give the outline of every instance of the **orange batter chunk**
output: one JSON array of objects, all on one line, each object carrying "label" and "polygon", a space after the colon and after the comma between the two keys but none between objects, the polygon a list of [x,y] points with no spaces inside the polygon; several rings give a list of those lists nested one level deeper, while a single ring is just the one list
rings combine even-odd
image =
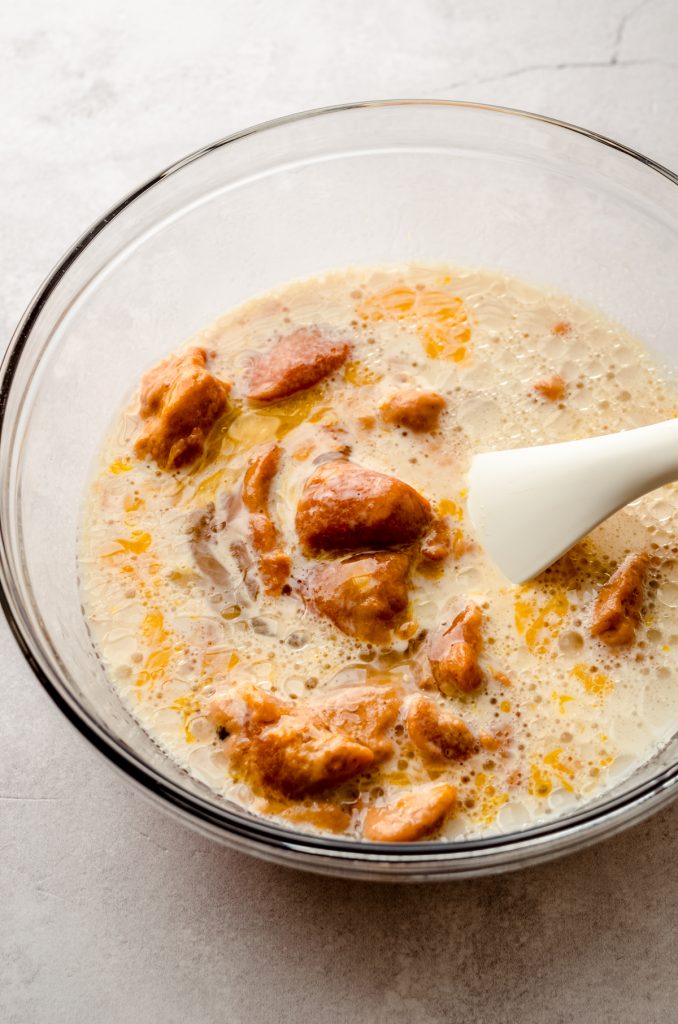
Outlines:
[{"label": "orange batter chunk", "polygon": [[274,444],[250,459],[243,481],[243,501],[250,513],[250,530],[253,546],[258,556],[258,568],[265,592],[269,595],[279,596],[289,576],[291,565],[291,559],[282,548],[278,531],[272,519],[269,508],[271,485],[279,467],[282,451],[278,445]]},{"label": "orange batter chunk", "polygon": [[397,478],[370,470],[342,459],[324,463],[306,482],[296,513],[296,528],[302,543],[310,550],[356,550],[360,548],[383,548],[410,543],[418,538],[434,517],[429,502],[413,488]]},{"label": "orange batter chunk", "polygon": [[363,832],[365,839],[377,842],[413,842],[432,835],[440,829],[456,805],[456,791],[453,786],[444,784],[422,787],[404,795],[392,802],[383,806],[370,808],[365,817]]},{"label": "orange batter chunk", "polygon": [[444,518],[438,518],[432,522],[421,543],[420,554],[424,560],[436,563],[443,561],[452,551],[453,543],[448,520]]},{"label": "orange batter chunk", "polygon": [[203,454],[208,434],[216,422],[226,410],[231,384],[218,379],[207,371],[207,350],[195,346],[181,355],[171,357],[149,371],[142,380],[139,412],[144,424],[135,445],[135,453],[140,458],[150,455],[163,470],[173,470],[192,464]]},{"label": "orange batter chunk", "polygon": [[470,602],[454,619],[446,631],[435,636],[429,646],[428,658],[433,678],[441,692],[447,695],[453,695],[459,691],[466,693],[476,690],[483,682],[483,674],[478,663],[478,658],[482,645],[481,629],[482,625],[482,611],[475,603]]},{"label": "orange batter chunk", "polygon": [[272,402],[286,397],[317,384],[342,365],[352,349],[349,341],[327,338],[318,328],[302,327],[276,341],[271,350],[258,356],[250,369],[247,381],[247,394],[250,399],[260,402]]},{"label": "orange batter chunk", "polygon": [[375,754],[367,745],[351,738],[347,733],[326,723],[320,713],[307,704],[295,704],[284,702],[253,685],[243,685],[212,701],[211,716],[218,728],[225,729],[230,735],[228,746],[232,767],[265,792],[270,791],[297,798],[333,787],[371,768],[375,761]]},{"label": "orange batter chunk", "polygon": [[650,560],[646,552],[632,554],[625,558],[600,591],[594,605],[591,629],[591,635],[598,638],[609,646],[624,646],[632,643],[639,623],[644,594],[644,587]]},{"label": "orange batter chunk", "polygon": [[447,401],[439,394],[432,391],[422,391],[415,389],[408,389],[397,393],[389,398],[381,407],[382,419],[389,424],[409,429],[417,433],[427,433],[436,429],[442,411],[445,407]]},{"label": "orange batter chunk", "polygon": [[393,742],[390,736],[390,732],[398,717],[401,703],[401,698],[397,688],[393,686],[354,686],[332,692],[317,705],[318,711],[325,723],[331,728],[338,729],[352,739],[367,746],[372,752],[376,763],[386,759],[393,753]]},{"label": "orange batter chunk", "polygon": [[303,588],[303,593],[310,606],[329,619],[343,632],[364,641],[382,644],[390,640],[393,629],[402,622],[408,603],[408,586],[409,556],[403,553],[377,553],[324,563],[312,570]]},{"label": "orange batter chunk", "polygon": [[409,737],[425,761],[433,766],[443,765],[452,761],[462,760],[478,750],[478,742],[469,729],[461,720],[449,712],[437,706],[434,702],[423,697],[416,697],[411,703],[407,718],[407,726]]},{"label": "orange batter chunk", "polygon": [[555,374],[540,378],[534,382],[533,389],[546,399],[553,402],[561,400],[565,395],[567,388],[566,382],[562,376]]}]

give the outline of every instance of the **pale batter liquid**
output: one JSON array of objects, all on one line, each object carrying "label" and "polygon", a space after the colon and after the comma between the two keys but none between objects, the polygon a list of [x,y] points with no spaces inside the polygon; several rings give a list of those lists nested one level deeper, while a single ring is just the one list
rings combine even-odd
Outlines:
[{"label": "pale batter liquid", "polygon": [[[525,587],[510,585],[484,556],[465,513],[466,478],[470,460],[477,451],[549,443],[635,427],[678,415],[678,386],[636,340],[589,308],[498,274],[436,265],[338,271],[289,285],[243,305],[191,340],[214,351],[210,372],[234,383],[230,410],[213,435],[205,460],[173,475],[132,456],[139,425],[137,395],[117,417],[87,498],[79,559],[83,600],[92,635],[112,683],[141,725],[178,763],[226,798],[286,818],[286,805],[266,804],[231,774],[228,757],[207,712],[212,696],[240,681],[251,681],[282,697],[301,700],[389,673],[409,692],[416,693],[407,634],[385,648],[356,642],[305,607],[294,591],[277,598],[253,595],[254,568],[243,578],[243,550],[248,541],[247,511],[243,509],[205,546],[196,543],[196,522],[213,504],[218,514],[239,489],[249,456],[264,442],[278,439],[284,454],[271,509],[293,561],[292,580],[303,578],[309,563],[299,548],[294,522],[297,501],[317,459],[346,445],[353,463],[393,475],[418,489],[453,525],[457,551],[436,571],[412,572],[409,633],[432,631],[459,601],[474,600],[483,610],[485,686],[476,694],[451,698],[434,691],[426,695],[462,718],[473,732],[497,737],[500,745],[434,772],[417,757],[401,724],[395,727],[395,754],[369,776],[344,784],[331,798],[353,813],[347,834],[360,835],[363,808],[434,779],[449,779],[458,789],[458,808],[442,832],[451,839],[511,831],[579,807],[647,760],[675,732],[678,721],[678,516],[678,487],[666,486],[616,514],[553,568]],[[250,408],[237,387],[253,354],[267,349],[271,338],[312,323],[354,341],[350,361],[320,385],[263,408]],[[613,650],[588,634],[592,604],[602,584],[626,553],[645,549],[654,555],[641,622],[633,645]],[[384,424],[378,408],[393,392],[406,387],[433,389],[448,401],[436,433],[420,435]],[[562,398],[551,402],[534,390],[534,380],[556,373],[567,386]],[[295,827],[314,829],[302,816],[293,818]]]}]

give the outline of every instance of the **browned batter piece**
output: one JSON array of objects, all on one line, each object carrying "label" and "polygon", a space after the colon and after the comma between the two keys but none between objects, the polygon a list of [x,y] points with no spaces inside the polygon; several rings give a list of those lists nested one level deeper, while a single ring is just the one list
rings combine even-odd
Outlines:
[{"label": "browned batter piece", "polygon": [[411,703],[407,718],[407,728],[409,737],[425,761],[433,766],[439,766],[451,761],[461,761],[478,750],[478,742],[467,726],[458,718],[449,712],[437,706],[434,702],[423,697],[416,697]]},{"label": "browned batter piece", "polygon": [[331,730],[313,718],[301,713],[283,716],[277,724],[269,727],[250,742],[249,756],[255,763],[263,785],[276,788],[288,796],[297,797],[334,787],[371,768],[375,758],[368,748],[348,738],[344,733]]},{"label": "browned batter piece", "polygon": [[440,415],[446,404],[445,399],[438,393],[431,391],[420,391],[416,389],[406,389],[392,396],[381,406],[382,417],[385,422],[392,425],[406,428],[417,433],[431,432],[437,428]]},{"label": "browned batter piece", "polygon": [[567,384],[563,377],[554,374],[536,380],[533,384],[533,389],[543,397],[549,401],[560,401],[564,396],[567,389]]},{"label": "browned batter piece", "polygon": [[271,484],[279,468],[282,451],[279,445],[273,444],[250,459],[243,480],[243,502],[250,512],[268,512],[268,504],[270,496]]},{"label": "browned batter piece", "polygon": [[255,685],[244,684],[233,688],[225,694],[214,697],[210,706],[210,718],[219,729],[223,728],[230,734],[243,734],[249,737],[268,725],[276,723],[285,711],[288,705]]},{"label": "browned batter piece", "polygon": [[278,531],[270,518],[262,514],[252,514],[250,522],[252,543],[257,553],[257,563],[264,591],[267,595],[276,597],[280,595],[289,577],[291,569],[291,560],[289,555],[280,547]]},{"label": "browned batter piece", "polygon": [[459,691],[466,693],[476,690],[483,682],[483,674],[478,663],[478,658],[482,644],[481,632],[482,620],[482,612],[475,603],[471,602],[456,616],[447,630],[433,638],[428,649],[428,658],[433,678],[441,692],[450,696]]},{"label": "browned batter piece", "polygon": [[640,621],[640,616],[644,595],[644,587],[650,560],[646,551],[627,556],[600,591],[594,605],[590,634],[598,638],[609,646],[621,646],[631,644],[635,638],[636,629]]},{"label": "browned batter piece", "polygon": [[302,543],[312,550],[355,550],[361,548],[385,548],[409,543],[418,539],[433,517],[429,502],[410,486],[394,477],[370,470],[343,460],[324,463],[306,482],[296,513],[296,528]]},{"label": "browned batter piece", "polygon": [[207,352],[204,348],[194,347],[180,355],[171,357],[149,371],[142,379],[139,416],[146,422],[135,444],[135,454],[140,458],[150,455],[162,469],[172,470],[187,466],[202,456],[208,435],[214,425],[226,410],[231,384],[216,378],[206,370]]},{"label": "browned batter piece", "polygon": [[256,358],[249,372],[247,380],[247,395],[250,399],[261,402],[272,402],[286,397],[317,384],[342,365],[348,357],[351,347],[349,341],[326,338],[317,328],[302,327],[276,341],[271,350]]},{"label": "browned batter piece", "polygon": [[435,563],[443,561],[451,553],[453,544],[449,523],[445,518],[433,520],[421,543],[420,554],[423,559]]},{"label": "browned batter piece", "polygon": [[282,450],[278,445],[273,444],[264,451],[250,459],[243,481],[243,501],[250,513],[250,528],[253,546],[258,556],[258,566],[265,593],[271,596],[279,596],[290,572],[291,560],[281,547],[278,531],[272,520],[269,509],[269,502],[271,485],[279,466]]},{"label": "browned batter piece", "polygon": [[371,807],[366,814],[362,833],[366,839],[376,842],[413,842],[432,835],[440,829],[456,805],[456,789],[450,785],[431,785],[413,791],[382,807]]},{"label": "browned batter piece", "polygon": [[329,799],[306,799],[302,802],[278,797],[268,797],[256,809],[261,813],[279,816],[282,820],[295,825],[309,825],[320,830],[337,834],[346,832],[351,823],[351,815],[338,804]]},{"label": "browned batter piece", "polygon": [[340,730],[354,740],[368,747],[374,755],[376,763],[388,758],[393,753],[393,742],[389,735],[399,715],[401,700],[397,690],[393,688],[370,686],[357,686],[335,691],[328,695],[318,706],[318,710],[326,724],[332,728]]},{"label": "browned batter piece", "polygon": [[294,799],[331,788],[367,770],[374,764],[375,756],[368,747],[350,738],[344,731],[329,727],[317,712],[306,704],[289,704],[269,695],[252,685],[244,685],[213,701],[210,715],[216,725],[231,734],[227,745],[232,767],[264,791],[274,791]]},{"label": "browned batter piece", "polygon": [[316,567],[311,573],[303,588],[304,598],[318,613],[327,617],[343,632],[360,640],[380,644],[389,643],[394,628],[402,622],[408,603],[408,586],[409,556],[402,553],[381,553],[354,557],[338,562],[327,562]]}]

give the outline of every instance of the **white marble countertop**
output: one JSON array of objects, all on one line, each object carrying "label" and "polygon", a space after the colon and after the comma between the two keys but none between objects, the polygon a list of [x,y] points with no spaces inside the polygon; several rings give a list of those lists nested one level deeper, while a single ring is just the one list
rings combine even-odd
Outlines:
[{"label": "white marble countertop", "polygon": [[[675,939],[678,916],[678,805],[620,837],[563,861],[503,878],[431,887],[382,887],[325,880],[275,868],[219,848],[149,808],[69,726],[33,679],[2,622],[0,626],[3,708],[0,718],[0,941],[0,1019],[8,1024],[180,1022],[374,1022],[430,1024],[441,1022],[667,1022],[676,1020],[678,997]],[[429,96],[486,101],[547,113],[615,137],[674,168],[678,168],[678,6],[674,0],[418,0],[171,0],[6,0],[3,9],[1,210],[0,323],[5,340],[51,264],[96,216],[154,171],[203,144],[254,122],[299,109],[363,98]]]}]

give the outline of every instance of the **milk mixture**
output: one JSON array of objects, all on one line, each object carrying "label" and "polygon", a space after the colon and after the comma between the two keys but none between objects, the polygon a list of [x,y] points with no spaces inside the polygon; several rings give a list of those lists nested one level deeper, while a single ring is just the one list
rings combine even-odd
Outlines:
[{"label": "milk mixture", "polygon": [[[165,399],[166,384],[150,397],[145,421],[138,391],[116,420],[87,498],[80,548],[81,595],[93,639],[112,683],[139,723],[172,758],[223,797],[296,828],[381,840],[475,837],[525,827],[582,806],[648,759],[675,731],[678,720],[678,487],[666,486],[619,512],[531,584],[514,587],[488,562],[465,512],[470,458],[479,451],[557,442],[635,427],[678,415],[678,387],[639,343],[589,308],[501,275],[440,266],[336,271],[284,287],[232,311],[188,342],[205,353],[197,371],[232,386],[217,392],[204,444],[192,434],[173,465],[163,440],[137,442]],[[387,525],[353,527],[342,504],[331,523],[337,473],[375,471],[415,489],[411,517],[399,491]],[[609,643],[592,629],[602,588],[628,555],[644,558],[636,591],[636,619],[623,643]],[[333,345],[320,381],[293,366],[284,388],[252,389],[253,365],[264,375],[275,372],[274,345],[301,329],[314,333],[307,345]],[[356,476],[351,502],[363,500],[363,478]],[[343,583],[358,560],[362,573]],[[382,479],[366,473],[367,490]]]}]

